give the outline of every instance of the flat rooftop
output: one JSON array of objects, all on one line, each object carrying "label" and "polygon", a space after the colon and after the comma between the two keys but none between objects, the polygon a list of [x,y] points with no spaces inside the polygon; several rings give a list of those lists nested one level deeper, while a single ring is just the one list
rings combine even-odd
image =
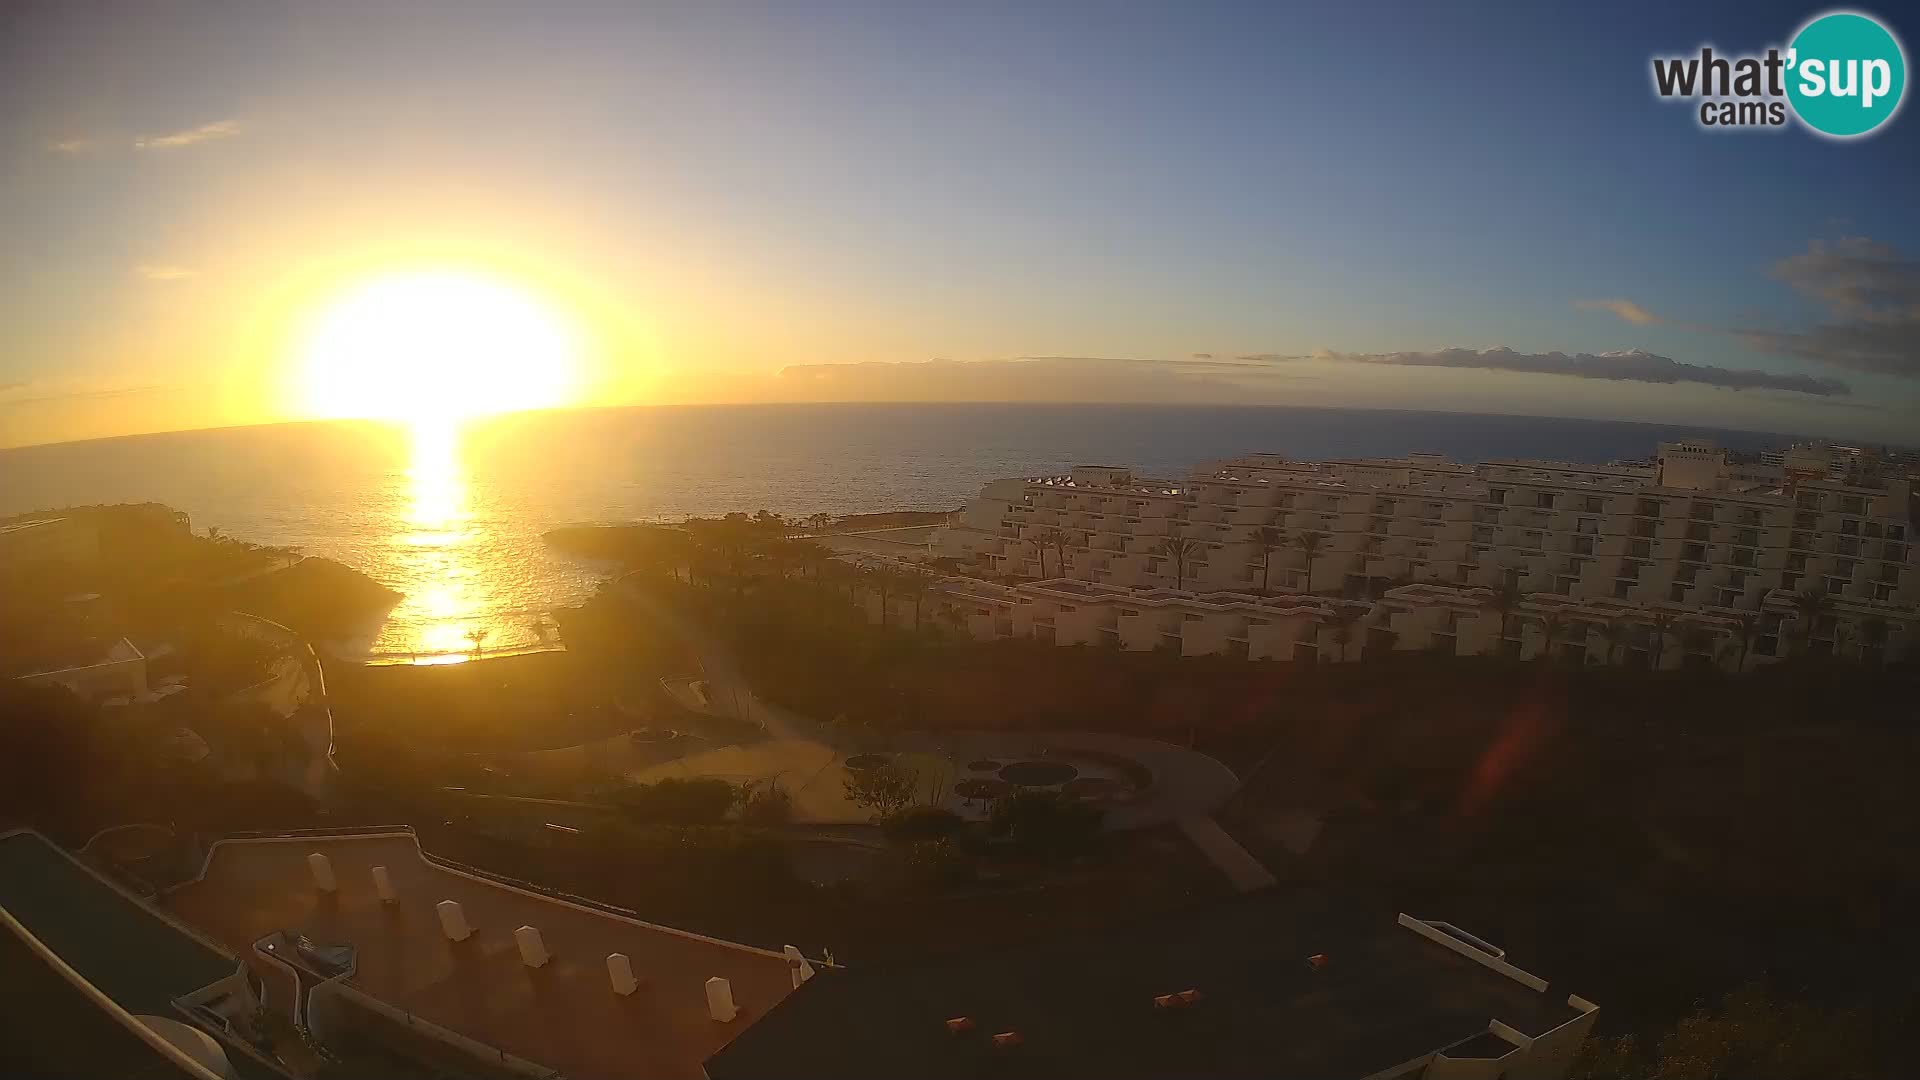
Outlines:
[{"label": "flat rooftop", "polygon": [[[1563,991],[1541,993],[1392,922],[1361,924],[1329,902],[1316,908],[1269,891],[1164,916],[1112,931],[1050,940],[919,968],[824,970],[707,1063],[711,1080],[739,1080],[802,1074],[842,1078],[1025,1076],[1171,1077],[1256,1075],[1291,1080],[1356,1080],[1459,1043],[1475,1049],[1495,1018],[1533,1037],[1580,1016]],[[1193,989],[1199,998],[1183,1009],[1157,1008],[1154,997]],[[1018,1031],[1019,1045],[995,1047],[992,1034]],[[955,1035],[945,1021],[971,1017],[974,1030]],[[1330,962],[1316,972],[1307,958],[1324,953]]]},{"label": "flat rooftop", "polygon": [[[372,996],[488,1045],[561,1072],[573,1080],[610,1080],[632,1076],[701,1078],[701,1063],[791,993],[789,969],[779,954],[641,923],[437,867],[425,861],[410,834],[230,842],[217,847],[204,878],[170,893],[169,906],[179,917],[237,952],[250,953],[254,942],[277,929],[306,935],[321,945],[353,945],[358,963],[351,985]],[[703,982],[714,975],[729,979],[740,1016],[720,1024],[708,1016]],[[538,927],[552,959],[541,969],[526,968],[511,935],[522,924]],[[462,943],[447,941],[433,905],[448,898],[460,902],[474,934]],[[642,988],[626,998],[611,991],[604,958],[615,951],[627,954]],[[313,886],[306,860],[313,851],[329,856],[339,883],[338,893],[323,897]],[[373,891],[371,867],[387,866],[399,900],[383,906]]]},{"label": "flat rooftop", "polygon": [[176,1066],[112,1018],[40,959],[25,943],[11,933],[0,931],[0,1065],[8,1076],[133,1080],[193,1080],[189,1073]]},{"label": "flat rooftop", "polygon": [[236,973],[238,961],[191,936],[79,865],[44,838],[26,831],[0,836],[0,904],[76,972],[131,1013],[176,1017],[170,1002]]}]

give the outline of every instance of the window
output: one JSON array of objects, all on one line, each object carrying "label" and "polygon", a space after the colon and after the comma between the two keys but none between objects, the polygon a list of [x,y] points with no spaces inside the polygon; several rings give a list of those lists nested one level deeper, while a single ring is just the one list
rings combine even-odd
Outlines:
[{"label": "window", "polygon": [[1889,524],[1886,528],[1886,538],[1890,541],[1904,541],[1906,529],[1904,525],[1894,524]]},{"label": "window", "polygon": [[1642,499],[1637,502],[1636,515],[1644,517],[1658,517],[1661,512],[1661,505],[1658,500]]},{"label": "window", "polygon": [[1801,575],[1797,573],[1788,572],[1781,575],[1781,589],[1789,591],[1793,591],[1798,588],[1801,580]]},{"label": "window", "polygon": [[1594,543],[1592,537],[1577,536],[1572,540],[1572,553],[1583,555],[1594,555]]},{"label": "window", "polygon": [[1839,577],[1851,579],[1857,569],[1857,561],[1850,559],[1836,559],[1833,574]]},{"label": "window", "polygon": [[1730,589],[1720,589],[1715,603],[1722,607],[1736,607],[1739,593]]},{"label": "window", "polygon": [[1840,530],[1841,534],[1849,536],[1857,536],[1860,531],[1860,521],[1849,519],[1842,519]]},{"label": "window", "polygon": [[1690,518],[1697,521],[1712,522],[1715,517],[1715,506],[1711,503],[1695,501],[1691,506],[1689,512]]},{"label": "window", "polygon": [[1876,581],[1888,583],[1897,583],[1900,569],[1898,565],[1891,563],[1883,563],[1880,567]]},{"label": "window", "polygon": [[1894,586],[1886,584],[1876,584],[1874,587],[1874,599],[1881,601],[1887,601],[1894,599]]},{"label": "window", "polygon": [[1687,592],[1687,585],[1676,583],[1670,587],[1669,594],[1669,601],[1685,603]]},{"label": "window", "polygon": [[1818,515],[1814,513],[1797,512],[1794,519],[1794,529],[1814,529],[1818,527]]},{"label": "window", "polygon": [[1842,513],[1847,514],[1859,515],[1865,513],[1864,499],[1858,497],[1842,497],[1840,508]]},{"label": "window", "polygon": [[1812,545],[1812,537],[1810,533],[1802,532],[1795,532],[1790,535],[1790,547],[1801,549],[1810,549]]},{"label": "window", "polygon": [[1757,509],[1743,508],[1738,511],[1737,520],[1739,524],[1747,526],[1760,526],[1762,522],[1762,513]]},{"label": "window", "polygon": [[1626,581],[1616,581],[1614,585],[1613,594],[1614,598],[1619,599],[1628,599],[1630,588],[1630,583]]},{"label": "window", "polygon": [[1597,496],[1586,496],[1583,500],[1583,512],[1591,514],[1605,513],[1605,498]]},{"label": "window", "polygon": [[1651,546],[1649,541],[1643,540],[1634,540],[1629,543],[1629,555],[1635,558],[1649,558],[1651,553]]},{"label": "window", "polygon": [[1634,521],[1633,535],[1643,537],[1653,537],[1657,535],[1657,522],[1652,520],[1644,519]]},{"label": "window", "polygon": [[1820,495],[1816,492],[1802,492],[1797,495],[1796,506],[1802,510],[1817,510],[1820,504]]},{"label": "window", "polygon": [[1843,590],[1847,582],[1838,578],[1830,577],[1826,579],[1826,591],[1830,594],[1840,594]]},{"label": "window", "polygon": [[1580,518],[1576,523],[1576,532],[1596,537],[1599,533],[1599,524],[1597,519],[1589,518]]},{"label": "window", "polygon": [[1739,545],[1750,547],[1756,547],[1759,543],[1759,535],[1757,530],[1751,529],[1740,529],[1736,534],[1734,542]]},{"label": "window", "polygon": [[1555,505],[1556,495],[1550,492],[1541,492],[1536,494],[1536,507],[1542,509],[1553,509]]},{"label": "window", "polygon": [[1506,499],[1507,490],[1500,488],[1489,488],[1487,495],[1487,501],[1496,504],[1504,504]]},{"label": "window", "polygon": [[1756,566],[1755,553],[1752,549],[1738,548],[1732,552],[1732,561],[1736,566],[1749,567]]},{"label": "window", "polygon": [[1801,573],[1805,571],[1806,567],[1806,556],[1802,554],[1793,554],[1788,556],[1787,565],[1787,570],[1797,573]]},{"label": "window", "polygon": [[1690,543],[1685,545],[1682,551],[1681,559],[1685,561],[1698,562],[1706,562],[1706,549],[1704,545],[1695,543]]},{"label": "window", "polygon": [[1687,526],[1686,539],[1698,541],[1706,541],[1710,539],[1712,529],[1709,525],[1698,523],[1692,523]]}]

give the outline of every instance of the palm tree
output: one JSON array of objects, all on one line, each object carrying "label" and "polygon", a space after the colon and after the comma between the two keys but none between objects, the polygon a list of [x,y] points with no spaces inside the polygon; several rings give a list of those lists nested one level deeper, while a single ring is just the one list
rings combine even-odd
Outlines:
[{"label": "palm tree", "polygon": [[1251,530],[1248,536],[1249,545],[1260,553],[1262,563],[1261,592],[1264,596],[1269,590],[1269,579],[1272,554],[1286,543],[1285,531],[1275,526],[1261,526]]},{"label": "palm tree", "polygon": [[[1045,555],[1048,548],[1052,547],[1058,550],[1061,540],[1059,530],[1051,527],[1043,527],[1030,530],[1027,539],[1034,548],[1040,563],[1040,577],[1046,577],[1046,568]],[[1064,577],[1064,568],[1060,567],[1057,572]]]},{"label": "palm tree", "polygon": [[1155,551],[1172,562],[1176,575],[1176,590],[1183,589],[1186,570],[1189,562],[1202,552],[1204,546],[1196,540],[1174,536],[1170,536],[1160,541]]},{"label": "palm tree", "polygon": [[472,656],[477,659],[481,651],[483,642],[490,636],[490,628],[476,627],[468,630],[464,635],[472,644]]},{"label": "palm tree", "polygon": [[1670,634],[1674,632],[1678,620],[1672,612],[1660,610],[1653,613],[1649,623],[1651,630],[1651,639],[1649,643],[1649,657],[1651,670],[1660,671],[1665,644]]},{"label": "palm tree", "polygon": [[968,620],[965,612],[953,604],[945,604],[941,610],[941,617],[954,631],[959,636],[966,636],[968,629]]},{"label": "palm tree", "polygon": [[1794,596],[1792,604],[1798,625],[1797,630],[1802,653],[1809,651],[1816,621],[1831,608],[1831,601],[1828,593],[1811,588],[1802,591]]},{"label": "palm tree", "polygon": [[1536,623],[1543,636],[1543,647],[1540,659],[1550,664],[1553,659],[1554,646],[1567,629],[1567,624],[1563,617],[1557,613],[1549,613],[1537,619]]},{"label": "palm tree", "polygon": [[879,598],[880,623],[884,627],[890,624],[888,603],[889,599],[889,587],[897,580],[888,568],[880,566],[864,567],[861,574],[864,579],[874,586]]},{"label": "palm tree", "polygon": [[1302,532],[1294,537],[1293,542],[1305,555],[1305,592],[1312,592],[1312,573],[1315,560],[1325,538],[1325,534],[1309,530]]},{"label": "palm tree", "polygon": [[[1494,593],[1492,600],[1493,605],[1500,616],[1500,626],[1501,652],[1509,652],[1508,642],[1512,614],[1524,600],[1524,595],[1519,587],[1517,574],[1509,573]],[[1511,654],[1517,656],[1519,643],[1515,641],[1511,649]]]},{"label": "palm tree", "polygon": [[1761,614],[1756,611],[1742,611],[1735,619],[1735,636],[1737,643],[1736,672],[1744,672],[1752,643],[1757,634],[1761,620]]},{"label": "palm tree", "polygon": [[1348,659],[1349,646],[1353,636],[1353,627],[1361,615],[1351,611],[1341,611],[1333,616],[1333,628],[1331,636],[1338,650],[1336,659],[1343,662]]},{"label": "palm tree", "polygon": [[1848,622],[1839,622],[1833,627],[1834,655],[1839,658],[1845,658],[1847,653],[1853,648],[1856,635],[1853,625]]},{"label": "palm tree", "polygon": [[1607,645],[1606,663],[1613,664],[1630,637],[1632,628],[1630,624],[1620,619],[1611,619],[1602,627],[1602,636]]},{"label": "palm tree", "polygon": [[813,532],[817,533],[824,532],[832,520],[831,516],[825,513],[816,513],[807,517],[807,523]]},{"label": "palm tree", "polygon": [[895,580],[898,592],[902,599],[911,599],[914,609],[913,629],[917,631],[921,629],[922,606],[930,591],[931,581],[920,573],[900,574]]},{"label": "palm tree", "polygon": [[1890,624],[1883,617],[1875,615],[1862,619],[1858,625],[1859,634],[1862,645],[1862,660],[1870,659],[1876,668],[1885,665],[1884,651],[1890,634]]}]

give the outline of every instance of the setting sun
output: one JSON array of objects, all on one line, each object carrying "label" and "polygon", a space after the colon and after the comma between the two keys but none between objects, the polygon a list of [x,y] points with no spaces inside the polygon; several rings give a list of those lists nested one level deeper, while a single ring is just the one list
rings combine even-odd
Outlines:
[{"label": "setting sun", "polygon": [[578,344],[571,324],[530,291],[494,277],[463,271],[414,271],[386,274],[363,280],[320,308],[301,338],[298,358],[303,404],[311,416],[391,419],[419,423],[443,423],[480,415],[569,404],[578,380]]}]

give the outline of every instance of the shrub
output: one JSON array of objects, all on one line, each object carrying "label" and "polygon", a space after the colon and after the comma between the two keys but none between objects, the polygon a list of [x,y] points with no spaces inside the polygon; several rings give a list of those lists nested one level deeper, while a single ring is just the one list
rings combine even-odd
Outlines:
[{"label": "shrub", "polygon": [[913,882],[926,887],[947,888],[970,883],[974,878],[973,863],[964,850],[951,838],[917,840],[907,849],[906,864],[908,875]]},{"label": "shrub", "polygon": [[618,793],[614,800],[631,820],[653,823],[690,825],[714,824],[722,822],[741,794],[733,784],[713,778],[680,779],[670,778],[652,784],[632,786]]},{"label": "shrub", "polygon": [[891,817],[904,808],[912,801],[917,791],[919,778],[917,772],[895,765],[882,765],[877,767],[855,771],[849,771],[843,783],[846,797],[857,806],[872,811],[876,818],[883,820]]},{"label": "shrub", "polygon": [[1051,791],[1022,791],[995,801],[988,826],[995,835],[1007,837],[1018,847],[1031,853],[1057,858],[1073,855],[1089,848],[1099,831],[1103,815],[1102,810]]},{"label": "shrub", "polygon": [[753,788],[745,795],[741,810],[741,820],[744,824],[759,827],[775,827],[787,824],[792,817],[792,802],[790,794],[775,780],[766,786]]},{"label": "shrub", "polygon": [[913,806],[895,813],[883,822],[886,834],[895,841],[910,842],[944,839],[955,835],[965,827],[965,821],[960,816],[944,808],[928,806]]}]

